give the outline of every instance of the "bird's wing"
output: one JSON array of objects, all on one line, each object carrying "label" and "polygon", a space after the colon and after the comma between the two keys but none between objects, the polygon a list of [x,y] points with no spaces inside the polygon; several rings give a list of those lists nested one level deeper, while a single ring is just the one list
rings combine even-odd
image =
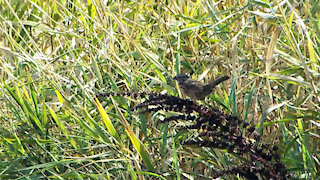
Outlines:
[{"label": "bird's wing", "polygon": [[203,86],[202,83],[195,80],[190,80],[192,79],[188,80],[184,83],[184,89],[185,89],[190,92],[198,92],[203,90]]}]

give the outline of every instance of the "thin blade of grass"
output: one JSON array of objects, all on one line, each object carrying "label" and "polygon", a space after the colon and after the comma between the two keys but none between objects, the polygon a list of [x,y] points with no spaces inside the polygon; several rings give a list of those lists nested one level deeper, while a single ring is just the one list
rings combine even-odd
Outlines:
[{"label": "thin blade of grass", "polygon": [[246,121],[246,120],[250,106],[251,106],[252,95],[255,93],[256,87],[255,85],[254,85],[251,90],[248,96],[247,101],[245,113],[243,118],[244,124]]},{"label": "thin blade of grass", "polygon": [[89,126],[91,125],[89,125],[82,119],[75,117],[77,116],[71,115],[70,115],[77,123],[78,124],[85,130],[90,137],[92,136],[97,138],[101,138],[100,137],[94,129]]},{"label": "thin blade of grass", "polygon": [[[4,84],[4,86],[15,100],[19,105],[25,114],[28,119],[29,122],[35,126],[37,126],[41,131],[41,133],[44,133],[43,127],[39,119],[34,115],[36,113],[33,113],[31,107],[30,107],[28,102],[22,98],[22,93],[21,95],[20,90],[17,85],[14,86],[15,92],[14,94],[13,90],[6,84]],[[28,99],[27,97],[26,99]]]},{"label": "thin blade of grass", "polygon": [[167,179],[162,176],[158,174],[150,172],[140,171],[134,171],[134,173],[139,174],[147,175],[155,177],[162,180],[166,180]]},{"label": "thin blade of grass", "polygon": [[274,110],[279,108],[287,104],[287,102],[285,101],[281,103],[276,105],[273,105],[270,107],[262,114],[260,122],[257,126],[259,126],[258,130],[257,131],[262,137],[263,133],[263,127],[264,121],[265,121],[268,114]]},{"label": "thin blade of grass", "polygon": [[[276,27],[276,30],[272,32],[271,40],[268,47],[266,57],[266,76],[268,77],[270,73],[271,69],[271,67],[273,60],[273,56],[277,41],[278,38],[280,34],[281,30],[281,29]],[[273,100],[272,91],[269,79],[267,79],[267,86],[270,100],[271,104],[273,104]]]},{"label": "thin blade of grass", "polygon": [[236,82],[237,82],[236,78],[234,78],[232,84],[230,92],[230,105],[232,108],[232,114],[233,116],[237,116],[237,112],[236,97]]},{"label": "thin blade of grass", "polygon": [[94,120],[86,110],[83,110],[85,115],[86,120],[90,122],[88,123],[94,128],[94,132],[98,134],[103,140],[106,143],[110,143],[109,137],[106,134],[102,127],[96,122]]},{"label": "thin blade of grass", "polygon": [[168,132],[169,122],[165,122],[164,126],[163,124],[163,128],[162,133],[163,131],[161,146],[161,153],[163,157],[165,155],[165,151],[167,144],[167,138]]},{"label": "thin blade of grass", "polygon": [[179,168],[180,168],[179,166],[177,153],[174,138],[172,141],[172,149],[173,157],[173,161],[172,163],[175,170],[176,175],[176,179],[178,180],[182,179],[180,177],[180,172]]},{"label": "thin blade of grass", "polygon": [[63,105],[64,100],[60,92],[56,89],[55,88],[55,92],[57,96],[58,100],[61,105]]},{"label": "thin blade of grass", "polygon": [[155,172],[155,168],[153,164],[152,160],[149,153],[148,153],[146,148],[142,142],[137,138],[135,134],[132,130],[129,124],[120,110],[113,98],[112,97],[112,101],[120,117],[121,122],[124,127],[126,132],[130,139],[132,143],[132,144],[142,159],[148,170]]},{"label": "thin blade of grass", "polygon": [[18,151],[23,155],[25,155],[25,151],[23,147],[23,145],[22,145],[20,140],[16,134],[17,133],[13,133],[14,137],[16,141],[16,146],[15,147],[17,150]]},{"label": "thin blade of grass", "polygon": [[46,105],[49,112],[51,116],[54,120],[62,132],[67,138],[71,144],[76,150],[77,148],[77,146],[75,140],[71,137],[70,137],[68,132],[60,119],[54,111],[49,106],[45,104]]},{"label": "thin blade of grass", "polygon": [[121,140],[119,135],[114,127],[112,122],[108,115],[102,106],[97,98],[95,100],[95,104],[101,116],[104,123],[104,124],[111,135],[120,145],[122,148],[123,146],[123,144]]}]

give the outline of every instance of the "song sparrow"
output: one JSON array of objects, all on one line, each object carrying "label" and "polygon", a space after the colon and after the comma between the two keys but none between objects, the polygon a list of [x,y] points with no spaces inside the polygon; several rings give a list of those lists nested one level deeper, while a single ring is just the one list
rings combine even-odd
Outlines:
[{"label": "song sparrow", "polygon": [[180,74],[176,76],[173,79],[178,81],[178,83],[184,94],[185,94],[194,100],[202,100],[212,92],[214,87],[224,81],[230,79],[228,78],[230,77],[226,76],[221,77],[214,81],[206,85],[199,81],[195,80],[194,80],[187,75],[185,74]]}]

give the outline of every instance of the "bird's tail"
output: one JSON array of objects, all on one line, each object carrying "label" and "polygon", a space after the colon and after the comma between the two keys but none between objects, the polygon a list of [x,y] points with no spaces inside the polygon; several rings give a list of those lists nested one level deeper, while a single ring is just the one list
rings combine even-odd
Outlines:
[{"label": "bird's tail", "polygon": [[230,78],[228,76],[225,76],[221,77],[215,80],[211,83],[210,83],[204,87],[206,88],[204,89],[210,89],[210,90],[214,88],[216,86],[224,81],[228,80]]}]

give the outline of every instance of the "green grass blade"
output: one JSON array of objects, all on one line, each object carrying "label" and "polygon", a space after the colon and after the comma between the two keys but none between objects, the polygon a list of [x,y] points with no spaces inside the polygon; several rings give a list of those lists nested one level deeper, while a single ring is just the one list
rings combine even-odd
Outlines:
[{"label": "green grass blade", "polygon": [[237,81],[235,77],[232,82],[232,84],[230,92],[230,105],[232,108],[232,114],[233,116],[237,116],[237,112],[236,97],[236,83]]},{"label": "green grass blade", "polygon": [[95,103],[98,110],[107,129],[113,138],[115,138],[115,139],[123,148],[123,145],[119,135],[114,127],[112,122],[108,115],[105,111],[101,104],[100,103],[98,99],[96,99]]},{"label": "green grass blade", "polygon": [[68,132],[60,119],[56,114],[50,107],[46,105],[49,112],[51,116],[54,120],[62,132],[68,139],[72,146],[76,149],[77,149],[77,146],[75,140],[71,137],[70,137]]},{"label": "green grass blade", "polygon": [[119,114],[121,122],[124,127],[126,132],[130,139],[132,144],[142,159],[148,170],[155,172],[155,168],[152,161],[151,157],[143,143],[140,141],[132,130],[129,124],[122,113],[121,112],[115,101],[112,98],[113,104],[114,104],[118,114]]},{"label": "green grass blade", "polygon": [[179,168],[180,168],[179,166],[177,153],[176,149],[175,142],[176,141],[172,140],[172,145],[173,161],[173,166],[175,170],[176,175],[176,179],[178,180],[182,179],[180,177],[180,172]]},{"label": "green grass blade", "polygon": [[16,134],[17,133],[13,133],[15,139],[16,141],[16,145],[18,145],[14,147],[18,150],[16,151],[18,151],[23,155],[27,154],[25,153],[25,149],[23,147],[23,145],[22,145],[20,140]]},{"label": "green grass blade", "polygon": [[255,92],[256,90],[256,86],[254,85],[251,90],[248,96],[247,101],[246,107],[243,119],[244,123],[246,122],[247,117],[250,106],[251,106],[252,96]]}]

